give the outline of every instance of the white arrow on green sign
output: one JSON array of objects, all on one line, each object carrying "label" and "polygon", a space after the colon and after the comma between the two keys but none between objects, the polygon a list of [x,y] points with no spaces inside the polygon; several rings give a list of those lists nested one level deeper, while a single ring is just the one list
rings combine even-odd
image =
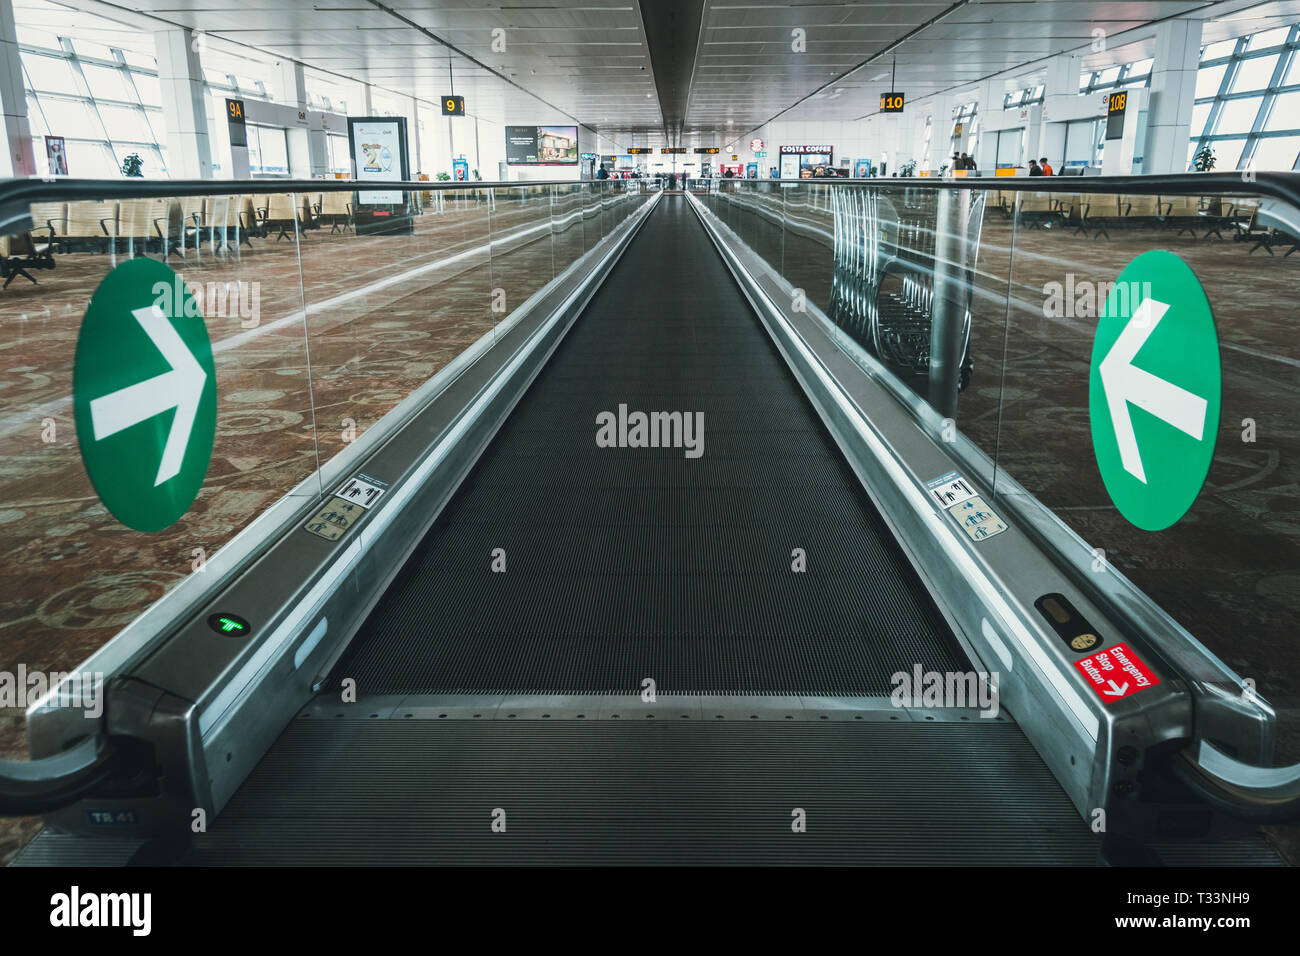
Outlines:
[{"label": "white arrow on green sign", "polygon": [[1217,335],[1210,305],[1195,274],[1178,256],[1166,251],[1151,251],[1135,258],[1120,275],[1109,295],[1094,339],[1090,381],[1090,420],[1094,453],[1106,490],[1123,517],[1143,530],[1163,530],[1182,518],[1199,495],[1213,458],[1221,400],[1221,370]]},{"label": "white arrow on green sign", "polygon": [[191,294],[173,270],[158,261],[140,258],[123,263],[107,275],[91,297],[78,338],[74,368],[74,413],[82,459],[94,488],[110,512],[126,526],[142,531],[158,531],[171,525],[188,510],[201,487],[209,465],[216,428],[216,381],[212,350],[205,325]]}]

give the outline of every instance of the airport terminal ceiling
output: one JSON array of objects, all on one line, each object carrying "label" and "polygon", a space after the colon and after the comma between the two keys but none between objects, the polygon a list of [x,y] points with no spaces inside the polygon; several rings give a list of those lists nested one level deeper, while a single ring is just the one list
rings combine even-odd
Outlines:
[{"label": "airport terminal ceiling", "polygon": [[748,0],[596,0],[552,4],[468,2],[444,10],[439,4],[364,1],[353,5],[308,2],[175,4],[174,0],[146,0],[128,5],[92,0],[68,0],[55,6],[99,14],[140,30],[175,24],[232,44],[229,52],[290,61],[434,104],[449,87],[468,97],[473,111],[497,122],[544,104],[624,145],[690,145],[743,135],[776,118],[807,122],[864,118],[878,112],[878,94],[893,78],[912,103],[1005,75],[1008,89],[1040,80],[1047,59],[1063,52],[1080,51],[1089,70],[1149,57],[1153,24],[1185,14],[1208,17],[1203,38],[1207,43],[1265,29],[1296,16],[1297,1],[1102,0],[903,2],[813,4]]}]

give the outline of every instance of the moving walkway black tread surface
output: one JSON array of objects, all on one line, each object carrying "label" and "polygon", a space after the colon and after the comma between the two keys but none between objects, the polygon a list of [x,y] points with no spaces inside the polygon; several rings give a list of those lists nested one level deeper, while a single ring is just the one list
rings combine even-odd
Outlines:
[{"label": "moving walkway black tread surface", "polygon": [[[633,720],[546,721],[330,720],[295,720],[207,832],[199,835],[183,863],[200,865],[431,864],[746,864],[1090,864],[1096,862],[1097,842],[1016,725],[999,722],[946,723],[692,722]],[[121,864],[133,847],[124,844],[115,860],[101,841],[47,834],[27,850],[18,864],[56,864],[89,843],[98,855],[77,859]],[[794,808],[806,811],[806,833],[791,830]],[[492,811],[506,811],[506,833],[492,832]]]},{"label": "moving walkway black tread surface", "polygon": [[[888,693],[896,671],[965,669],[964,659],[941,616],[741,294],[682,196],[664,198],[358,634],[334,676],[354,678],[361,693],[605,693],[637,690],[648,676],[663,693],[868,695]],[[597,413],[617,412],[621,402],[630,411],[704,413],[704,455],[688,459],[683,448],[598,448]],[[807,553],[807,573],[790,570],[795,547]],[[495,547],[505,551],[506,573],[489,568]]]}]

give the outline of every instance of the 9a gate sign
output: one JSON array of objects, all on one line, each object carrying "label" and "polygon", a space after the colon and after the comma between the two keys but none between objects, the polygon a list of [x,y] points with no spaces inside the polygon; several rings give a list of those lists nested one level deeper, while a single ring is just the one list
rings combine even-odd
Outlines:
[{"label": "9a gate sign", "polygon": [[1148,687],[1157,685],[1161,682],[1144,663],[1123,643],[1119,643],[1074,662],[1094,690],[1104,701],[1111,702],[1122,699]]}]

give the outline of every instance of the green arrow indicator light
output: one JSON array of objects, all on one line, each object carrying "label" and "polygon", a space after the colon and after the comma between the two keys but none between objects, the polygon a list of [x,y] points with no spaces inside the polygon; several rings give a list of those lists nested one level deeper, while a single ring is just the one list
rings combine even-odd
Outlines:
[{"label": "green arrow indicator light", "polygon": [[208,624],[210,628],[220,634],[230,636],[243,636],[251,632],[251,626],[248,621],[237,615],[221,613],[211,615],[208,619]]}]

